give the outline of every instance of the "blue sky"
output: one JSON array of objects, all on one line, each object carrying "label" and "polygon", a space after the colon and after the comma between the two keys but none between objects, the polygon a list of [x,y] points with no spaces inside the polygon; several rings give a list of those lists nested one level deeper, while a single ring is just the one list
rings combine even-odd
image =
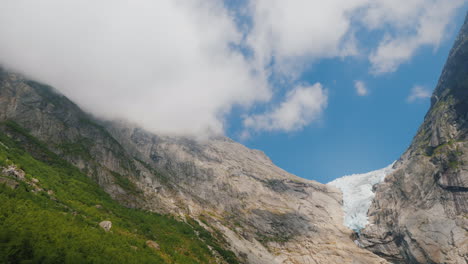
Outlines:
[{"label": "blue sky", "polygon": [[[303,129],[292,133],[276,132],[265,132],[245,140],[239,139],[239,130],[243,129],[235,113],[230,117],[228,135],[239,140],[248,147],[262,150],[272,159],[275,164],[287,171],[302,177],[326,183],[338,177],[354,173],[362,173],[382,168],[397,160],[409,145],[430,105],[430,98],[422,98],[409,102],[408,98],[413,87],[419,85],[432,92],[436,85],[447,56],[465,16],[465,12],[461,9],[454,20],[454,24],[439,47],[423,47],[407,62],[402,64],[397,71],[380,75],[373,75],[369,70],[371,66],[368,60],[357,58],[347,58],[325,59],[315,63],[301,75],[298,81],[310,83],[321,82],[329,93],[328,106],[318,122],[308,125]],[[354,85],[355,80],[363,80],[368,90],[368,95],[364,96],[357,95]],[[369,35],[368,40],[375,36]]]}]

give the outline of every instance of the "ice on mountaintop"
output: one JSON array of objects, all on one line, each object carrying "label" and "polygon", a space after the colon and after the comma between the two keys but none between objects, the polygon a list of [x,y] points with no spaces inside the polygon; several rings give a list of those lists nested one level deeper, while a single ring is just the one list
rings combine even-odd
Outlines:
[{"label": "ice on mountaintop", "polygon": [[343,207],[345,215],[344,224],[348,227],[356,231],[358,231],[363,228],[368,224],[368,220],[367,213],[370,206],[375,195],[372,190],[374,185],[383,181],[386,175],[387,175],[394,171],[392,162],[392,164],[382,169],[362,174],[355,174],[344,176],[333,181],[328,184],[338,188],[343,192]]}]

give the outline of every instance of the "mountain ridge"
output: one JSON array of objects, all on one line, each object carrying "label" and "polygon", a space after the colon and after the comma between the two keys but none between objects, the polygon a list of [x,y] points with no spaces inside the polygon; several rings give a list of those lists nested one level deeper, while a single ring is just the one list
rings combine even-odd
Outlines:
[{"label": "mountain ridge", "polygon": [[431,99],[431,106],[409,148],[396,163],[395,172],[387,176],[382,184],[377,186],[376,195],[368,213],[371,225],[362,230],[360,240],[362,246],[395,263],[466,263],[468,259],[468,121],[468,14],[450,53]]},{"label": "mountain ridge", "polygon": [[172,217],[126,208],[118,204],[93,181],[75,167],[49,150],[47,146],[12,121],[0,122],[0,218],[0,262],[5,263],[163,263],[238,263],[233,253],[223,249],[223,243],[210,235],[206,230],[191,219],[185,222],[178,221]]},{"label": "mountain ridge", "polygon": [[[184,137],[157,135],[127,122],[102,120],[92,116],[52,88],[0,68],[0,169],[1,194],[10,201],[9,205],[24,201],[14,199],[21,197],[47,205],[70,195],[62,185],[75,175],[101,198],[106,196],[83,175],[91,179],[126,210],[113,204],[113,212],[148,211],[165,215],[160,218],[154,214],[150,220],[165,219],[174,225],[185,226],[173,234],[187,242],[187,248],[174,251],[161,243],[162,253],[181,258],[186,262],[225,263],[430,263],[466,263],[468,259],[468,85],[468,16],[451,51],[431,100],[431,106],[409,148],[394,165],[395,171],[386,176],[383,182],[373,187],[375,195],[367,214],[370,223],[357,234],[344,226],[343,202],[341,192],[333,187],[297,177],[277,167],[263,152],[250,149],[227,138],[217,137],[202,141]],[[131,259],[133,247],[142,248],[151,255],[148,245],[156,250],[158,244],[150,239],[158,234],[158,230],[141,227],[132,230],[116,225],[115,229],[129,235],[138,233],[140,228],[145,229],[138,240],[132,240],[124,258]],[[80,215],[94,218],[86,227],[96,228],[99,219],[111,216],[95,213],[97,206],[94,199]],[[32,254],[27,239],[12,246],[21,260],[29,260]],[[21,176],[35,170],[34,166],[51,171],[52,178],[39,172],[40,180]],[[55,171],[54,161],[65,167],[73,165],[76,169]],[[0,239],[14,241],[12,235],[0,233]],[[53,184],[65,193],[54,195]],[[121,244],[114,247],[111,242],[108,246],[111,250],[126,247]],[[130,219],[126,227],[134,225],[140,219]],[[12,219],[7,214],[0,222],[8,227],[3,221]],[[22,165],[20,161],[26,161],[35,166]],[[23,242],[27,251],[20,251]],[[14,212],[14,206],[5,209]],[[62,215],[54,210],[53,215]],[[76,202],[83,203],[78,196]],[[147,239],[145,246],[140,244]]]},{"label": "mountain ridge", "polygon": [[214,235],[218,234],[225,247],[233,251],[241,262],[250,263],[329,263],[346,262],[369,263],[386,263],[383,259],[356,246],[352,239],[353,232],[342,225],[341,193],[336,189],[292,175],[277,167],[262,152],[249,149],[229,139],[216,138],[203,142],[187,138],[160,136],[126,123],[98,120],[80,110],[76,105],[47,86],[26,79],[17,74],[2,71],[0,78],[0,121],[13,120],[51,148],[54,153],[62,156],[99,184],[113,198],[128,207],[173,215],[181,219],[192,218]]}]

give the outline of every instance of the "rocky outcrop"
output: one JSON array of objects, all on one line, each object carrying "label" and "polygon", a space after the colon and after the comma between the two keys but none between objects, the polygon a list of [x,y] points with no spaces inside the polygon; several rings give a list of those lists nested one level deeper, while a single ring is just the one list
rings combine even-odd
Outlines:
[{"label": "rocky outcrop", "polygon": [[45,191],[51,199],[54,199],[54,194],[52,190],[44,190],[39,184],[39,180],[35,178],[27,178],[26,173],[15,164],[11,164],[5,167],[0,166],[0,184],[4,184],[10,188],[15,189],[19,187],[21,182],[25,183],[29,188],[32,193],[37,193]]},{"label": "rocky outcrop", "polygon": [[375,199],[368,213],[371,224],[361,232],[360,242],[362,246],[395,263],[468,263],[468,257],[468,16],[451,51],[437,86],[432,97],[431,107],[411,145],[396,164],[396,171],[385,178],[385,182],[377,187]]},{"label": "rocky outcrop", "polygon": [[[5,121],[0,125],[0,129],[20,142],[25,135],[20,133],[22,128],[46,143],[48,147],[78,167],[96,181],[115,199],[127,206],[140,208],[161,213],[170,213],[188,221],[193,218],[227,248],[235,252],[242,262],[251,263],[386,263],[383,259],[357,246],[351,238],[354,232],[343,226],[343,218],[341,193],[335,188],[294,176],[275,166],[262,152],[249,149],[225,137],[221,137],[204,140],[156,135],[134,126],[120,122],[105,122],[97,120],[80,110],[76,105],[49,87],[26,79],[16,74],[0,71],[0,121]],[[36,158],[41,159],[40,153],[25,143],[25,147]],[[20,126],[13,124],[7,120],[12,120]]]},{"label": "rocky outcrop", "polygon": [[8,177],[11,177],[18,180],[23,181],[25,180],[25,172],[14,165],[9,165],[9,166],[2,168],[1,173],[2,174]]}]

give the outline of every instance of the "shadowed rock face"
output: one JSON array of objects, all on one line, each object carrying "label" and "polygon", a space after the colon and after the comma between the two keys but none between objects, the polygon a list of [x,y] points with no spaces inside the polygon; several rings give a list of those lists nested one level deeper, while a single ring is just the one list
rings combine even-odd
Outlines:
[{"label": "shadowed rock face", "polygon": [[364,247],[396,263],[468,263],[468,257],[468,101],[468,16],[451,51],[437,86],[432,97],[431,106],[411,145],[396,164],[396,172],[386,177],[385,182],[377,187],[376,195],[369,211],[370,225],[361,232],[360,242]]},{"label": "shadowed rock face", "polygon": [[[49,148],[81,169],[94,179],[115,199],[127,206],[176,215],[182,218],[189,216],[196,219],[224,243],[225,247],[233,250],[244,263],[386,263],[383,259],[355,245],[351,238],[352,232],[342,225],[343,217],[341,195],[337,189],[296,177],[275,166],[262,152],[249,149],[227,138],[221,137],[204,140],[156,135],[122,122],[105,122],[96,120],[82,111],[72,102],[49,87],[27,80],[16,74],[0,70],[0,121],[12,120],[47,144]],[[13,136],[12,127],[0,122],[0,130]],[[34,155],[34,149],[27,149]]]}]

